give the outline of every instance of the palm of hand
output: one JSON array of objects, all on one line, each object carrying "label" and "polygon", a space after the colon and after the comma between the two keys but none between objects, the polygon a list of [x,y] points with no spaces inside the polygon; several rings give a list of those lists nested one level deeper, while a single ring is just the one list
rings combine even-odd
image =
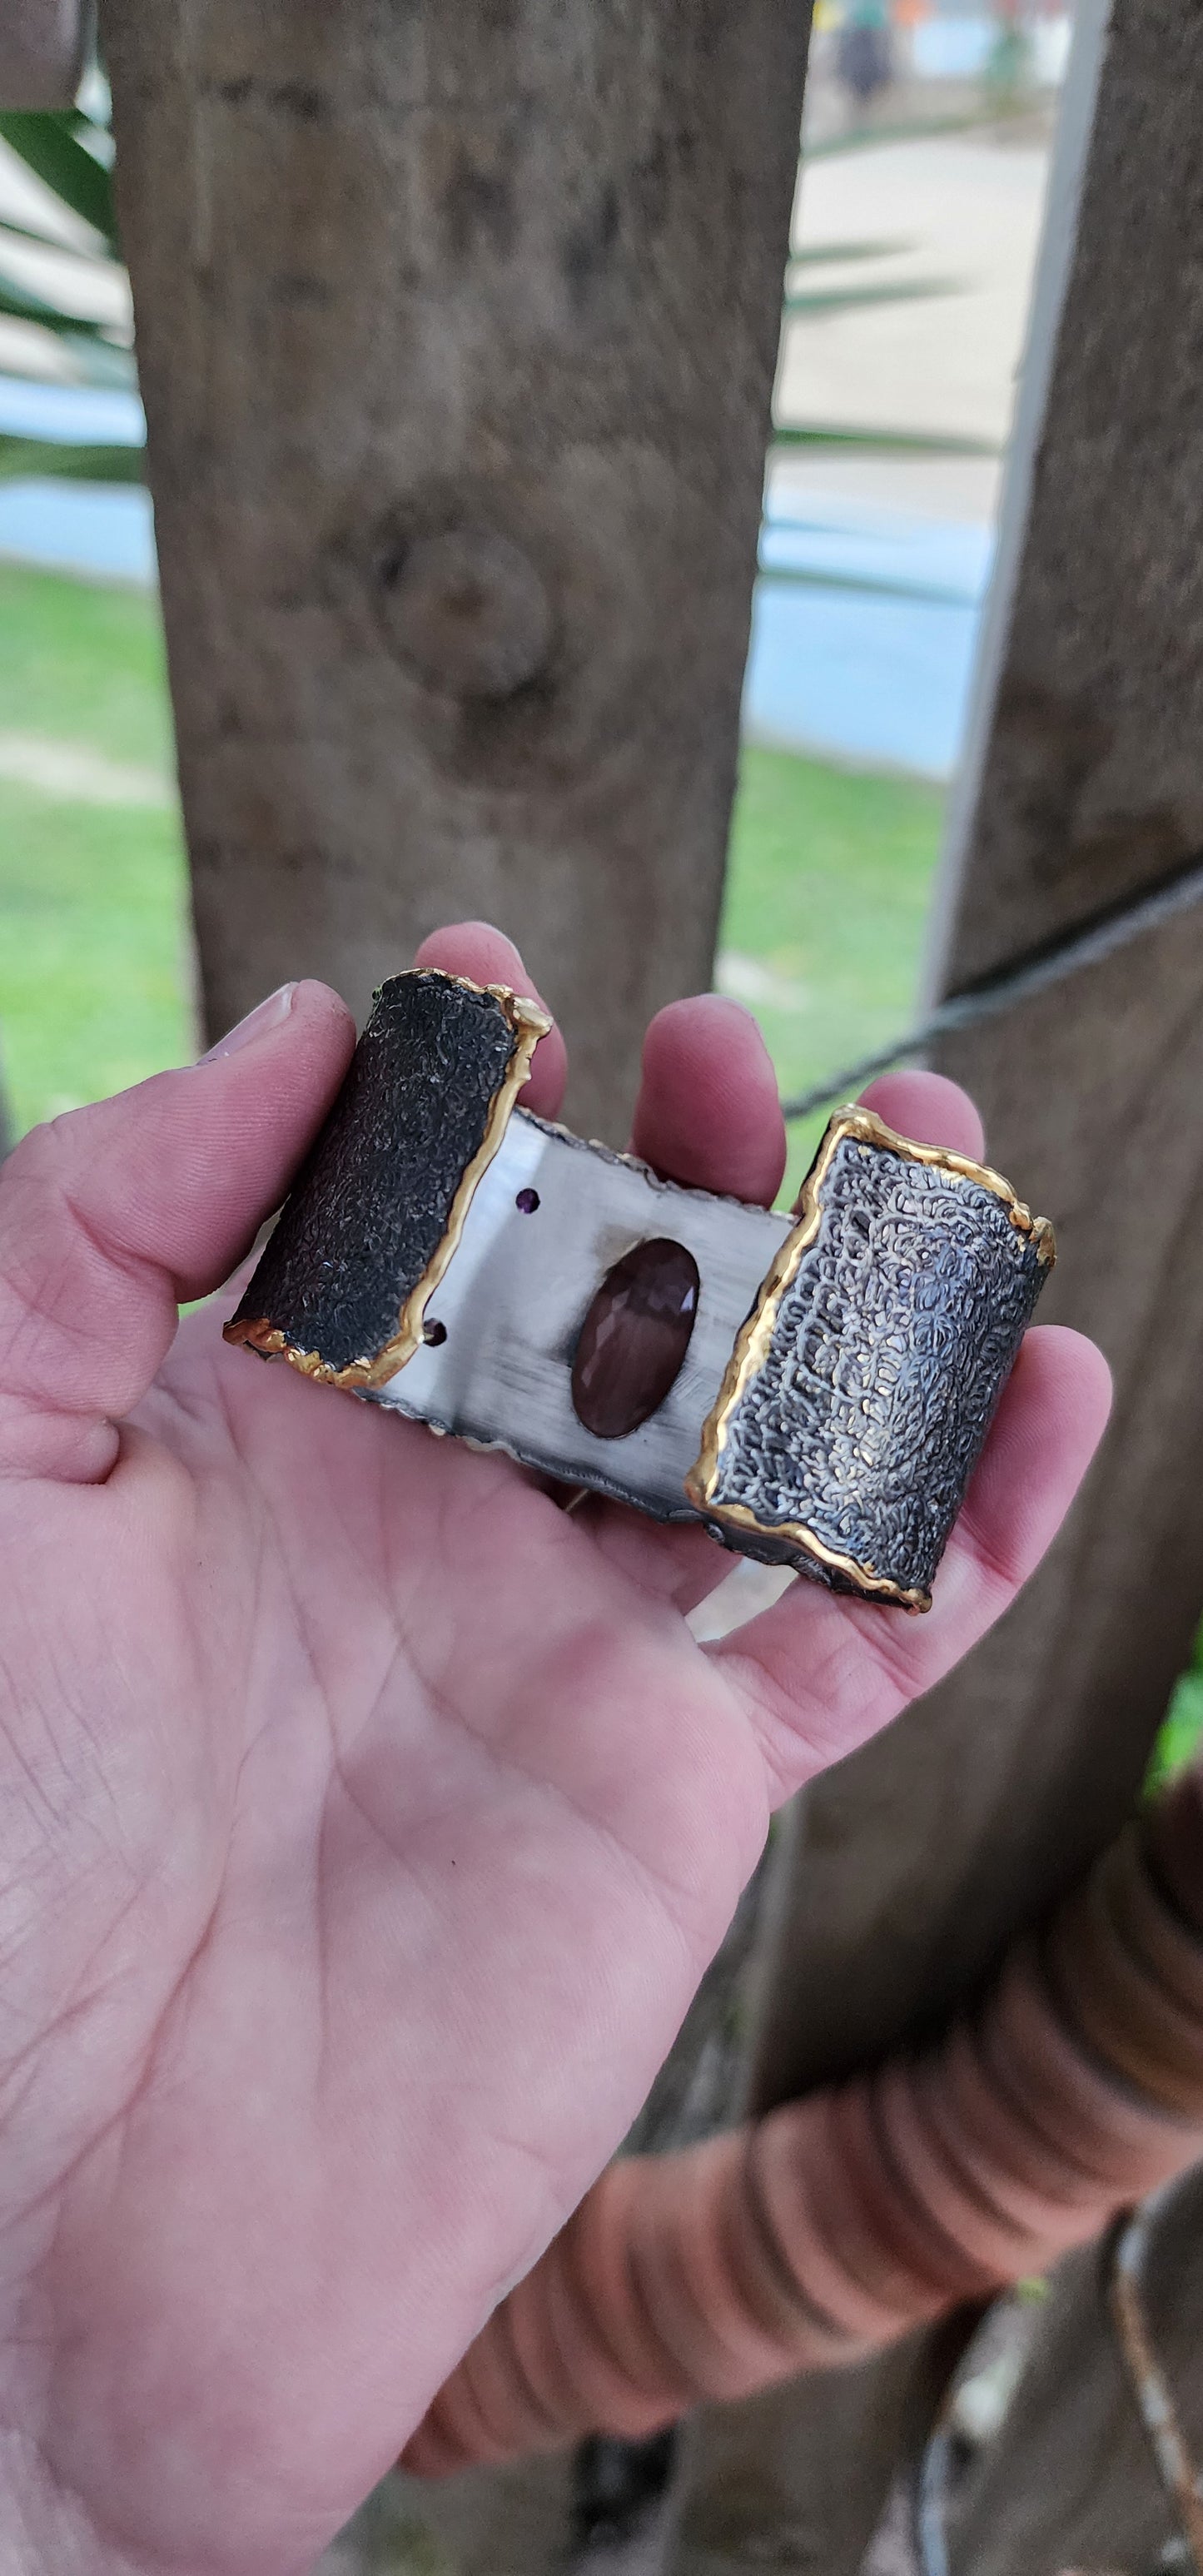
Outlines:
[{"label": "palm of hand", "polygon": [[[66,2496],[98,2564],[264,2576],[304,2569],[395,2451],[507,2279],[532,2260],[619,2139],[661,2059],[757,1855],[772,1800],[924,1687],[995,1613],[1060,1516],[1099,1419],[1097,1378],[1067,1335],[1034,1336],[930,1622],[903,1625],[812,1593],[792,1594],[724,1652],[703,1654],[682,1618],[723,1565],[697,1532],[665,1534],[605,1508],[568,1518],[518,1471],[227,1351],[207,1310],[189,1319],[113,1453],[76,1455],[80,1407],[67,1413],[59,1480],[0,1482],[12,1615],[0,1660],[0,1785],[6,1829],[0,1907],[0,2331],[6,2425]],[[49,1346],[18,1330],[7,1344],[19,1448]],[[518,978],[477,942],[438,961]],[[173,1083],[247,1085],[238,1058]],[[321,1102],[292,1105],[289,1160]],[[234,1237],[261,1212],[252,1190]],[[98,1382],[98,1412],[124,1410]]]}]

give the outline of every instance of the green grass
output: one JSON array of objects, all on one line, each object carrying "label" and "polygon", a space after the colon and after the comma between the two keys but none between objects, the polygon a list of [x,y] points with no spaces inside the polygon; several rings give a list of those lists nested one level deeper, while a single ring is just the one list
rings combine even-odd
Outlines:
[{"label": "green grass", "polygon": [[171,731],[160,624],[156,605],[139,593],[92,585],[0,565],[0,729],[88,745],[117,761],[145,764],[169,774],[172,766]]},{"label": "green grass", "polygon": [[185,923],[186,892],[178,822],[173,814],[59,802],[0,782],[0,1040],[11,1119],[17,1132],[47,1116],[124,1087],[167,1064],[185,1061],[193,1050]]},{"label": "green grass", "polygon": [[[192,1052],[186,877],[178,818],[167,786],[163,806],[88,802],[76,794],[50,794],[0,778],[0,1044],[9,1106],[16,1131],[64,1108],[102,1096]],[[157,609],[143,597],[0,567],[0,751],[6,735],[85,749],[106,761],[171,778],[170,726]]]},{"label": "green grass", "polygon": [[[767,998],[751,1002],[767,1040],[784,1094],[814,1085],[904,1027],[912,1013],[942,814],[940,791],[917,782],[849,772],[783,752],[748,747],[742,757],[720,948],[767,970],[790,990],[786,1005]],[[792,1127],[787,1190],[793,1196],[825,1122],[822,1114]]]}]

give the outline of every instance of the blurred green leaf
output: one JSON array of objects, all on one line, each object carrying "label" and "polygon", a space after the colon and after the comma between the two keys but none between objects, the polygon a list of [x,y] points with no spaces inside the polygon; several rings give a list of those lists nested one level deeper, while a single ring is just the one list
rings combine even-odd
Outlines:
[{"label": "blurred green leaf", "polygon": [[77,336],[69,323],[59,335],[59,346],[75,356],[79,377],[89,385],[137,391],[137,379],[132,348],[128,344],[103,337],[89,339]]},{"label": "blurred green leaf", "polygon": [[846,574],[825,570],[813,570],[761,562],[758,573],[759,583],[783,586],[792,586],[881,597],[892,597],[944,606],[977,607],[977,596],[962,589],[922,584],[908,580]]},{"label": "blurred green leaf", "polygon": [[[73,277],[113,279],[123,274],[117,253],[110,173],[111,141],[106,124],[75,110],[61,114],[0,111],[0,135],[66,208],[92,225],[101,234],[104,247],[81,248],[56,242],[47,228],[0,217],[0,317],[27,323],[48,336],[60,354],[52,373],[60,373],[63,352],[74,360],[77,381],[136,390],[135,360],[120,326],[73,311]],[[0,480],[30,474],[125,483],[142,479],[141,449],[124,445],[79,443],[8,434],[0,438]],[[56,283],[31,286],[4,269],[4,243],[39,243],[70,264],[62,293]],[[35,379],[46,370],[35,358],[24,366],[15,352],[6,359],[9,371]]]},{"label": "blurred green leaf", "polygon": [[0,269],[0,315],[31,321],[52,332],[70,334],[85,339],[108,339],[109,327],[90,318],[67,313],[34,290],[4,276]]},{"label": "blurred green leaf", "polygon": [[902,142],[951,136],[998,124],[1017,109],[995,98],[980,107],[949,116],[938,116],[853,128],[841,134],[806,142],[803,154],[806,162]]},{"label": "blurred green leaf", "polygon": [[112,443],[89,445],[0,433],[0,481],[31,477],[47,477],[103,481],[111,483],[137,483],[143,480],[143,449]]},{"label": "blurred green leaf", "polygon": [[855,449],[872,452],[935,456],[978,456],[996,458],[1004,452],[996,442],[974,437],[894,430],[854,425],[782,424],[773,426],[770,444],[775,449]]},{"label": "blurred green leaf", "polygon": [[949,278],[891,282],[859,287],[788,291],[784,299],[783,311],[787,319],[810,314],[831,315],[845,309],[944,296],[965,291],[963,282]]},{"label": "blurred green leaf", "polygon": [[790,266],[847,263],[899,255],[915,247],[908,241],[890,240],[874,241],[854,240],[806,247],[790,254]]},{"label": "blurred green leaf", "polygon": [[1203,1739],[1203,1628],[1202,1624],[1195,1637],[1190,1665],[1175,1687],[1166,1715],[1156,1738],[1144,1786],[1145,1796],[1153,1796],[1194,1757]]},{"label": "blurred green leaf", "polygon": [[0,216],[0,239],[7,237],[45,249],[52,249],[57,256],[78,261],[84,265],[94,264],[98,255],[94,248],[82,249],[73,244],[65,243],[45,228],[23,223],[10,215]]},{"label": "blurred green leaf", "polygon": [[102,235],[111,252],[117,253],[117,228],[110,171],[79,137],[90,131],[99,141],[105,129],[93,126],[76,111],[42,112],[9,110],[0,112],[0,136],[69,209],[91,224]]}]

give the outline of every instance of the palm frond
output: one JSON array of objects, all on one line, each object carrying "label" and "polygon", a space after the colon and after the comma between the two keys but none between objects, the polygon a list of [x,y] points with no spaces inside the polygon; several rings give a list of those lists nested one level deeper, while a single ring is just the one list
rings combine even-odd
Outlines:
[{"label": "palm frond", "polygon": [[[52,372],[61,375],[64,353],[73,361],[77,381],[133,391],[136,381],[133,356],[123,324],[78,311],[78,303],[95,302],[95,281],[104,280],[107,295],[125,278],[117,250],[107,124],[76,109],[67,113],[0,111],[0,136],[71,214],[83,219],[101,239],[88,247],[56,241],[50,225],[8,217],[0,219],[0,319],[31,325],[58,352]],[[56,426],[49,406],[29,429],[0,435],[0,480],[26,475],[126,483],[143,479],[140,446],[33,434]],[[30,244],[55,255],[52,276],[29,285],[22,275],[22,253]],[[8,357],[9,373],[35,379],[48,371],[36,357],[22,365],[22,353]]]},{"label": "palm frond", "polygon": [[31,171],[46,184],[65,206],[91,225],[101,235],[111,255],[119,254],[112,180],[107,162],[107,130],[77,111],[30,111],[0,110],[0,135]]},{"label": "palm frond", "polygon": [[844,310],[958,294],[965,291],[964,282],[950,277],[907,281],[884,281],[879,284],[860,287],[820,289],[786,292],[782,311],[787,318],[799,318],[811,315],[828,317]]},{"label": "palm frond", "polygon": [[1003,450],[996,441],[968,436],[906,431],[869,426],[810,424],[774,424],[770,445],[775,450],[804,449],[849,449],[915,456],[1001,457]]},{"label": "palm frond", "polygon": [[812,569],[776,564],[761,559],[758,570],[759,583],[777,587],[791,587],[882,598],[890,598],[944,607],[977,608],[980,594],[959,587],[885,576],[852,574],[823,568]]},{"label": "palm frond", "polygon": [[137,483],[143,479],[143,456],[140,448],[111,442],[91,444],[19,436],[0,432],[0,481],[28,478],[55,478],[102,481],[108,483]]},{"label": "palm frond", "polygon": [[51,332],[85,341],[113,340],[111,325],[66,312],[33,289],[5,276],[0,265],[0,316],[33,322]]},{"label": "palm frond", "polygon": [[790,266],[807,266],[823,264],[842,264],[894,256],[904,253],[915,247],[910,241],[892,239],[888,240],[855,240],[806,246],[790,254]]},{"label": "palm frond", "polygon": [[66,242],[42,226],[24,223],[12,215],[0,215],[0,238],[11,238],[17,242],[45,250],[53,250],[56,256],[77,261],[82,265],[95,264],[97,254],[94,247],[82,248],[75,244]]}]

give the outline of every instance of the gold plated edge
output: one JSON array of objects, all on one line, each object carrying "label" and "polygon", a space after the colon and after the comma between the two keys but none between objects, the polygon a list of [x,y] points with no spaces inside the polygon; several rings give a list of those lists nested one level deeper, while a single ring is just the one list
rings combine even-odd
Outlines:
[{"label": "gold plated edge", "polygon": [[797,1222],[775,1255],[752,1310],[739,1331],[715,1403],[704,1424],[699,1455],[684,1479],[687,1498],[717,1523],[789,1543],[845,1576],[863,1593],[921,1613],[931,1606],[931,1593],[904,1589],[861,1562],[830,1550],[805,1523],[760,1523],[747,1506],[712,1502],[729,1420],[767,1356],[781,1301],[821,1226],[822,1188],[839,1145],[848,1137],[929,1165],[985,1188],[1001,1200],[1015,1229],[1030,1238],[1041,1266],[1051,1268],[1055,1259],[1055,1235],[1049,1220],[1034,1217],[1000,1173],[953,1151],[916,1142],[897,1133],[871,1111],[855,1104],[837,1112],[828,1124],[793,1210]]},{"label": "gold plated edge", "polygon": [[316,1352],[305,1352],[289,1342],[281,1329],[272,1325],[269,1318],[230,1319],[222,1328],[223,1339],[231,1345],[249,1348],[265,1358],[283,1358],[298,1371],[319,1383],[342,1383],[341,1375]]},{"label": "gold plated edge", "polygon": [[447,1225],[425,1269],[401,1308],[396,1334],[372,1357],[360,1357],[339,1369],[322,1360],[319,1353],[302,1351],[266,1318],[249,1319],[223,1327],[225,1340],[251,1348],[266,1358],[281,1357],[312,1381],[354,1391],[380,1386],[396,1375],[421,1345],[426,1305],[444,1276],[458,1245],[476,1187],[500,1147],[517,1097],[529,1077],[535,1047],[554,1025],[539,1003],[499,983],[481,984],[473,979],[435,969],[417,969],[421,974],[438,973],[448,982],[498,1000],[516,1040],[506,1072],[491,1100],[481,1144],[462,1174],[448,1214]]},{"label": "gold plated edge", "polygon": [[806,1524],[790,1522],[769,1524],[759,1521],[746,1505],[706,1505],[708,1519],[734,1529],[745,1529],[759,1536],[789,1543],[822,1565],[845,1575],[861,1594],[921,1615],[932,1607],[932,1593],[921,1588],[906,1589],[889,1578],[876,1575],[856,1559],[827,1547]]}]

